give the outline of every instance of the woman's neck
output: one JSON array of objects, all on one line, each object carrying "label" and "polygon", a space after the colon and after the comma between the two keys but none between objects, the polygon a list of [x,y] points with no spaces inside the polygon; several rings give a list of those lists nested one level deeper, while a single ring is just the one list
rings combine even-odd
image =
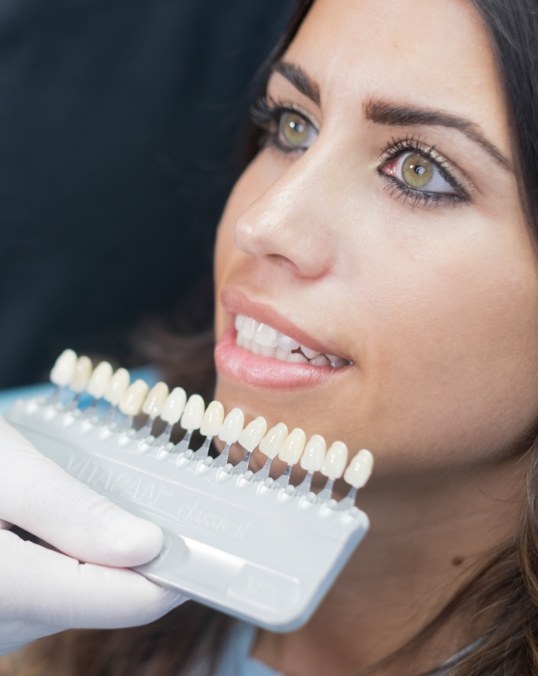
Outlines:
[{"label": "woman's neck", "polygon": [[[525,496],[526,460],[515,458],[493,466],[440,476],[424,476],[411,482],[379,480],[363,493],[359,502],[371,519],[371,531],[352,557],[316,613],[306,626],[292,633],[280,635],[260,632],[252,655],[288,676],[326,676],[330,674],[351,674],[388,656],[410,641],[445,605],[496,549],[508,542],[518,530]],[[410,674],[441,663],[457,650],[479,637],[471,633],[461,614],[445,625],[427,645],[428,658],[414,656],[413,667],[406,657],[377,672],[384,676]],[[475,633],[483,630],[474,623]]]}]

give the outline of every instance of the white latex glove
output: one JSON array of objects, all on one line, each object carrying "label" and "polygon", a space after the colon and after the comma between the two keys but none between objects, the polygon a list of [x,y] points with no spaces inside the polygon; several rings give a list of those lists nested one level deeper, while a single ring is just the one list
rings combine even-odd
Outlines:
[{"label": "white latex glove", "polygon": [[[113,628],[147,623],[163,615],[186,599],[183,595],[160,587],[127,568],[147,562],[157,555],[162,545],[162,533],[156,525],[127,513],[73,478],[41,454],[0,417],[0,568],[0,655],[9,652],[37,638],[71,628]],[[63,553],[23,540],[9,530],[9,524],[16,525],[38,537]]]}]

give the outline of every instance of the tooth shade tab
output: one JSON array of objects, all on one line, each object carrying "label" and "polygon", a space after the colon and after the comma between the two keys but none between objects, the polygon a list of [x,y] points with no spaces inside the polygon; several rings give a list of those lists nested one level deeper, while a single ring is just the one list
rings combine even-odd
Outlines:
[{"label": "tooth shade tab", "polygon": [[[356,504],[358,489],[338,480],[326,479],[277,459],[278,449],[289,462],[305,442],[304,431],[280,424],[267,431],[278,419],[247,418],[245,428],[231,436],[245,445],[227,444],[205,435],[179,429],[179,420],[172,425],[163,419],[128,415],[142,408],[153,412],[147,400],[156,381],[147,386],[135,380],[129,387],[129,375],[124,369],[113,373],[105,391],[114,401],[118,391],[126,388],[120,400],[122,410],[84,392],[81,396],[66,388],[51,387],[52,392],[16,400],[5,413],[6,421],[30,439],[39,452],[93,490],[106,489],[107,497],[148,522],[146,541],[157,539],[162,528],[166,539],[164,556],[157,556],[136,571],[180,593],[191,591],[201,603],[270,631],[283,632],[300,627],[313,616],[329,586],[349,560],[369,526],[369,517]],[[223,412],[222,424],[233,405],[252,411],[249,402],[239,398],[223,411],[222,406],[209,400],[201,422],[209,432]],[[178,402],[184,414],[187,397],[184,390],[177,389],[167,395],[164,406],[174,404],[179,419]],[[223,303],[241,302],[240,292],[225,291]],[[281,411],[297,416],[293,404]],[[262,457],[260,446],[273,457]],[[360,457],[367,460],[364,450]]]},{"label": "tooth shade tab", "polygon": [[161,413],[169,393],[169,387],[163,382],[158,382],[152,387],[144,401],[142,407],[142,412],[151,418],[155,418]]},{"label": "tooth shade tab", "polygon": [[327,447],[325,439],[320,435],[314,434],[308,441],[300,460],[300,466],[309,472],[313,472],[320,471],[326,454]]},{"label": "tooth shade tab", "polygon": [[140,413],[144,400],[148,392],[148,386],[146,382],[139,379],[132,383],[127,389],[119,403],[119,408],[121,412],[128,416],[134,416]]},{"label": "tooth shade tab", "polygon": [[113,371],[112,367],[108,361],[101,361],[95,368],[92,373],[86,388],[87,392],[96,399],[102,398],[112,377]]},{"label": "tooth shade tab", "polygon": [[300,428],[294,428],[288,435],[284,441],[278,452],[278,457],[289,465],[293,465],[298,462],[305,448],[306,436],[304,431]]},{"label": "tooth shade tab", "polygon": [[267,423],[264,417],[259,416],[253,420],[243,429],[238,438],[238,443],[248,452],[252,453],[259,444],[266,433],[267,429]]},{"label": "tooth shade tab", "polygon": [[218,435],[219,439],[227,444],[232,444],[236,442],[243,428],[244,422],[244,415],[241,409],[237,408],[233,408],[226,416],[224,420]]},{"label": "tooth shade tab", "polygon": [[176,387],[171,391],[166,400],[162,410],[159,416],[163,421],[171,425],[176,424],[180,419],[184,410],[187,398],[185,390],[180,387]]},{"label": "tooth shade tab", "polygon": [[109,382],[105,391],[104,399],[114,406],[118,405],[119,401],[123,396],[129,386],[130,378],[128,371],[123,368],[119,368],[115,372]]},{"label": "tooth shade tab", "polygon": [[352,486],[358,489],[363,487],[367,482],[373,470],[374,459],[372,453],[367,449],[361,449],[354,457],[344,473],[344,479]]},{"label": "tooth shade tab", "polygon": [[55,385],[59,387],[64,387],[68,386],[73,375],[77,361],[77,355],[72,349],[66,349],[58,357],[50,373],[50,381]]},{"label": "tooth shade tab", "polygon": [[272,459],[279,454],[278,453],[288,434],[288,427],[283,423],[279,423],[268,431],[259,444],[259,450],[270,459]]},{"label": "tooth shade tab", "polygon": [[343,474],[347,463],[348,455],[348,450],[346,444],[340,441],[335,441],[330,446],[326,454],[320,469],[321,473],[331,480],[339,479]]},{"label": "tooth shade tab", "polygon": [[83,392],[88,384],[92,371],[92,365],[90,359],[86,356],[80,356],[76,362],[70,382],[69,381],[69,386],[74,392],[79,393]]},{"label": "tooth shade tab", "polygon": [[200,427],[200,433],[207,437],[213,437],[218,434],[222,425],[224,418],[224,408],[221,402],[214,400],[208,405],[203,417]]},{"label": "tooth shade tab", "polygon": [[185,405],[185,408],[180,420],[180,426],[187,431],[191,432],[194,430],[199,429],[202,421],[205,409],[205,403],[200,395],[194,394],[189,397]]}]

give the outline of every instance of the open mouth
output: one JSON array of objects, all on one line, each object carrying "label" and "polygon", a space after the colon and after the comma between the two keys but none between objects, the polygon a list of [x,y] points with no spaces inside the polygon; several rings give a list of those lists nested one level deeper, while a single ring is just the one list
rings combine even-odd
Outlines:
[{"label": "open mouth", "polygon": [[267,324],[259,322],[252,318],[245,315],[236,314],[234,324],[236,331],[236,345],[254,354],[276,359],[285,362],[309,364],[313,366],[326,367],[337,369],[350,365],[350,361],[333,354],[323,353],[302,344]]}]

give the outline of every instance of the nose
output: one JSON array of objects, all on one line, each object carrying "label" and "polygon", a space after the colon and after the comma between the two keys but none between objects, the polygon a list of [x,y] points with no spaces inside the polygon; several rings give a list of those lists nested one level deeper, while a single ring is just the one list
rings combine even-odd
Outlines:
[{"label": "nose", "polygon": [[312,279],[320,278],[329,271],[334,260],[336,244],[329,214],[329,193],[327,189],[327,167],[320,166],[305,155],[280,173],[275,180],[267,185],[239,217],[235,225],[235,241],[239,249],[270,264],[283,264],[297,276]]}]

